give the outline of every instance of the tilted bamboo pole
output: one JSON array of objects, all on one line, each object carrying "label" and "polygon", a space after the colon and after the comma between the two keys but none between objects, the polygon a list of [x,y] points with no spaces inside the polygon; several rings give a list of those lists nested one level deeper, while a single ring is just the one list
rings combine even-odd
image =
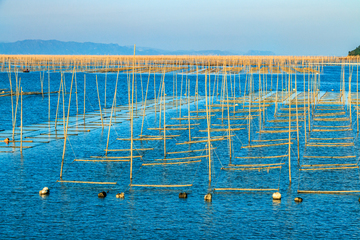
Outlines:
[{"label": "tilted bamboo pole", "polygon": [[102,128],[104,128],[103,117],[102,113],[102,109],[100,100],[99,91],[97,76],[96,74],[96,79],[97,93],[99,106],[100,114]]},{"label": "tilted bamboo pole", "polygon": [[[71,102],[72,90],[74,77],[75,67],[74,69],[71,84],[69,100],[68,108],[68,112],[67,116],[66,125],[64,125],[64,143],[62,157],[61,167],[60,174],[60,179],[62,179],[63,172],[63,168],[64,162],[65,154],[67,139],[67,133],[69,120],[70,112],[70,106]],[[65,115],[64,118],[65,120]]]}]

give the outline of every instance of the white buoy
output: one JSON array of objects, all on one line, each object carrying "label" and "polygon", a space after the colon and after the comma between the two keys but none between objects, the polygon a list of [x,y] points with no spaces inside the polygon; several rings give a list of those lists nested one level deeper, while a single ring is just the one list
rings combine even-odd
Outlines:
[{"label": "white buoy", "polygon": [[116,198],[118,198],[123,199],[125,196],[123,191],[122,193],[120,193],[116,194]]},{"label": "white buoy", "polygon": [[50,191],[48,187],[44,187],[40,192],[39,190],[39,195],[47,195],[51,192]]},{"label": "white buoy", "polygon": [[273,200],[281,200],[281,194],[278,192],[274,192],[276,193],[273,193],[272,198],[273,196]]},{"label": "white buoy", "polygon": [[209,193],[205,195],[204,200],[207,201],[212,201],[212,195],[213,194]]},{"label": "white buoy", "polygon": [[296,202],[302,202],[304,200],[300,197],[297,197],[293,200]]}]

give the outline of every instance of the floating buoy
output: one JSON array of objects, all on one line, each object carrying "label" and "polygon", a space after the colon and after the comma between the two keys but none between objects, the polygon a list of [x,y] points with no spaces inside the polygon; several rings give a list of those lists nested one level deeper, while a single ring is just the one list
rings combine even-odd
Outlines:
[{"label": "floating buoy", "polygon": [[103,191],[99,193],[98,196],[100,198],[105,198],[107,195],[105,191]]},{"label": "floating buoy", "polygon": [[211,193],[209,193],[205,195],[204,200],[207,201],[212,201],[212,197]]},{"label": "floating buoy", "polygon": [[183,192],[179,193],[179,198],[187,198],[187,193],[186,192]]},{"label": "floating buoy", "polygon": [[5,138],[4,141],[4,142],[8,144],[10,142],[9,138]]},{"label": "floating buoy", "polygon": [[296,202],[302,202],[304,200],[300,197],[297,197],[293,200]]},{"label": "floating buoy", "polygon": [[47,195],[51,192],[50,191],[48,187],[44,187],[40,192],[39,190],[39,195]]},{"label": "floating buoy", "polygon": [[278,192],[274,192],[276,193],[273,193],[272,198],[273,196],[273,200],[281,200],[281,194]]},{"label": "floating buoy", "polygon": [[123,199],[125,196],[123,192],[121,193],[116,194],[116,198],[118,198]]}]

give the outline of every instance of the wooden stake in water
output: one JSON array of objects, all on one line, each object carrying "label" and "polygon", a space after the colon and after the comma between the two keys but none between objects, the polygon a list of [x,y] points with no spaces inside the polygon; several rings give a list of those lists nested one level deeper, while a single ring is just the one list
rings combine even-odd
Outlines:
[{"label": "wooden stake in water", "polygon": [[84,74],[84,104],[83,111],[84,125],[85,127],[85,119],[86,105],[86,74]]},{"label": "wooden stake in water", "polygon": [[299,164],[300,157],[299,140],[299,126],[298,109],[298,105],[297,88],[297,82],[296,73],[295,76],[295,92],[296,108],[296,116],[297,132],[297,148],[298,158],[298,162]]},{"label": "wooden stake in water", "polygon": [[289,134],[288,151],[288,156],[289,172],[289,182],[291,185],[291,92],[290,77],[290,73],[289,76],[289,82],[288,86],[289,98]]},{"label": "wooden stake in water", "polygon": [[50,125],[50,105],[51,107],[50,102],[50,72],[48,72],[48,115],[49,127]]},{"label": "wooden stake in water", "polygon": [[190,113],[191,115],[190,108],[190,79],[187,79],[187,83],[188,89],[187,88],[188,102],[188,127],[189,141],[191,141],[191,128]]},{"label": "wooden stake in water", "polygon": [[58,113],[60,101],[61,94],[62,88],[62,83],[63,79],[62,76],[62,72],[61,75],[61,79],[58,93],[58,97],[57,106],[55,120],[55,131],[57,131],[57,123]]},{"label": "wooden stake in water", "polygon": [[102,113],[102,109],[100,99],[99,92],[98,83],[97,76],[96,74],[96,79],[97,93],[99,105],[100,114],[101,120],[102,128],[104,128],[103,117]]},{"label": "wooden stake in water", "polygon": [[[352,69],[351,72],[349,68],[349,94],[348,92],[349,97],[348,95],[349,107],[350,111],[349,112],[350,116],[349,117],[350,126],[352,126],[352,107],[351,100],[352,102],[351,97],[351,83],[352,73]],[[349,67],[350,69],[350,64]]]},{"label": "wooden stake in water", "polygon": [[[104,108],[108,107],[106,105],[106,96],[107,90],[106,92],[107,84],[107,70],[105,73],[105,86],[104,95],[105,93],[104,100]],[[107,61],[106,63],[106,69],[107,67]]]},{"label": "wooden stake in water", "polygon": [[209,187],[211,184],[211,152],[210,129],[210,124],[209,117],[208,104],[207,87],[207,70],[205,73],[205,91],[206,109],[207,127],[208,139],[207,137],[208,153],[209,163],[208,161],[209,167],[208,171],[209,177]]},{"label": "wooden stake in water", "polygon": [[132,100],[131,101],[131,114],[130,119],[131,137],[131,147],[130,154],[131,152],[130,165],[130,182],[132,182],[132,177],[133,159],[133,109],[134,97],[134,93],[135,69],[135,55],[136,45],[134,45],[134,51],[133,66],[132,73],[133,71],[132,84],[131,82],[132,87],[131,91],[132,91],[131,95]]},{"label": "wooden stake in water", "polygon": [[357,64],[357,133],[359,133],[359,116],[358,118],[359,114],[359,110],[358,112],[359,108],[359,100],[358,102],[359,98],[359,94],[358,81],[358,68],[359,64]]},{"label": "wooden stake in water", "polygon": [[77,84],[76,69],[75,72],[75,90],[76,104],[76,112],[78,116],[78,93]]},{"label": "wooden stake in water", "polygon": [[[60,179],[62,179],[63,172],[63,168],[64,162],[65,154],[67,139],[67,134],[69,119],[70,112],[70,108],[72,92],[73,82],[75,69],[74,67],[73,74],[71,84],[69,100],[68,107],[68,111],[67,116],[66,125],[64,125],[64,142],[62,158],[61,167],[60,175]],[[65,116],[64,117],[65,119]]]},{"label": "wooden stake in water", "polygon": [[249,102],[248,109],[249,107],[248,122],[248,144],[250,147],[251,143],[251,119],[252,115],[251,117],[252,100],[252,92],[251,94],[252,88],[252,84],[251,84],[253,76],[251,72],[251,75],[249,79],[249,99],[248,97]]},{"label": "wooden stake in water", "polygon": [[117,88],[119,72],[118,71],[117,75],[115,87],[114,97],[113,99],[111,111],[110,118],[109,126],[108,131],[107,141],[106,150],[106,154],[105,154],[107,157],[108,151],[109,141],[111,128],[112,120],[113,115],[115,106],[115,101],[117,94]]},{"label": "wooden stake in water", "polygon": [[[231,133],[231,129],[230,114],[229,99],[228,88],[226,85],[227,108],[227,113],[228,127],[229,149],[229,161],[231,165],[232,155],[232,148]],[[226,70],[225,71],[224,76],[226,83],[227,81]],[[231,76],[230,78],[230,85],[231,83]]]},{"label": "wooden stake in water", "polygon": [[149,84],[150,78],[150,67],[149,70],[148,79],[146,91],[144,104],[143,111],[143,116],[142,120],[141,133],[140,132],[141,136],[143,132],[143,127],[144,123],[145,113],[147,101],[147,97]]},{"label": "wooden stake in water", "polygon": [[[306,99],[306,92],[305,75],[305,71],[303,71],[303,77],[304,89],[303,106],[304,111],[303,115],[304,119],[304,133],[305,145],[306,147],[307,139],[306,126],[307,116]],[[304,59],[303,61],[303,69],[304,67]]]},{"label": "wooden stake in water", "polygon": [[22,154],[23,142],[23,102],[22,98],[23,100],[22,94],[23,96],[22,91],[22,86],[21,88],[21,127],[20,142],[21,142],[20,151]]},{"label": "wooden stake in water", "polygon": [[9,61],[9,74],[8,72],[10,86],[11,100],[11,110],[12,116],[11,114],[12,118],[12,141],[15,141],[14,136],[14,114],[13,97],[12,81],[11,78],[11,66]]},{"label": "wooden stake in water", "polygon": [[[166,100],[165,96],[166,98],[165,87],[165,81],[163,81],[163,95],[164,93],[163,102],[164,100],[163,104],[164,108],[163,125],[163,129],[164,145],[164,158],[166,158],[166,114],[165,116],[166,110]],[[164,74],[165,76],[165,72],[164,70]]]}]

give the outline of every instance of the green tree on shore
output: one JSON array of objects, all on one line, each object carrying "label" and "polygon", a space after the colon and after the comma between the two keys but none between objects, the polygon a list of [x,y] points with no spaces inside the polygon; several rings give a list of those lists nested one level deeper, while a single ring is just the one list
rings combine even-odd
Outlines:
[{"label": "green tree on shore", "polygon": [[360,46],[357,47],[357,48],[351,51],[350,50],[348,55],[351,56],[355,56],[360,55]]}]

